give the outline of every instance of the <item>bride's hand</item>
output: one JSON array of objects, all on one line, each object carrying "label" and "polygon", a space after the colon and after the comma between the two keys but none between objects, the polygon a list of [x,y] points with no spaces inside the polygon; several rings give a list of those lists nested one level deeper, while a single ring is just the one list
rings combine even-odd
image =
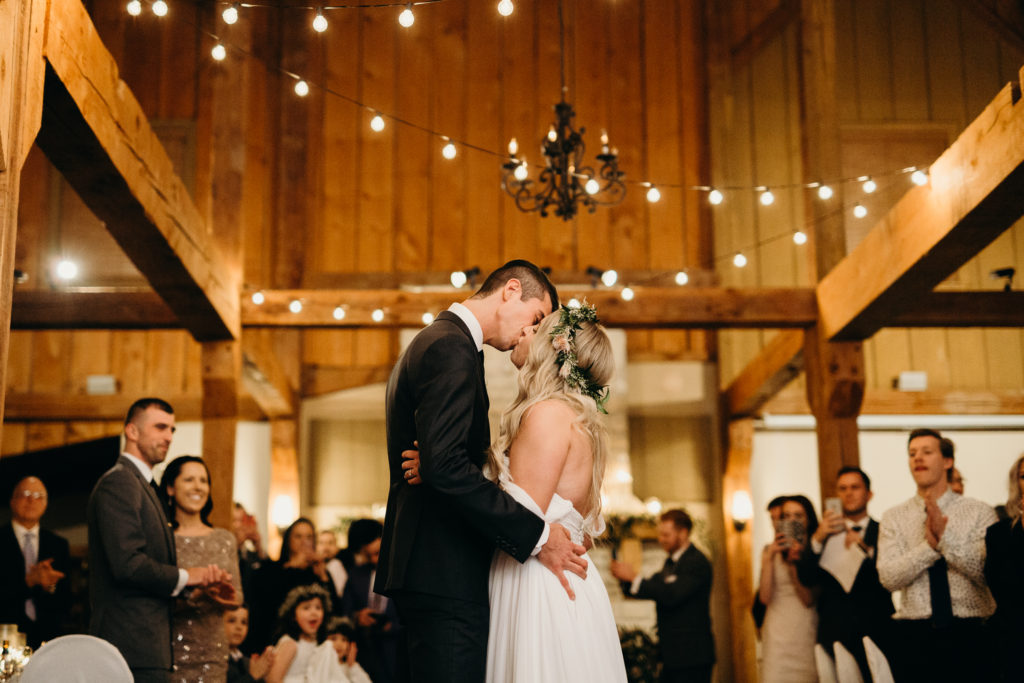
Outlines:
[{"label": "bride's hand", "polygon": [[586,580],[587,562],[582,556],[586,551],[583,546],[573,543],[568,532],[560,524],[552,524],[548,539],[537,556],[543,565],[557,576],[563,587],[571,599],[575,601],[575,595],[564,572],[569,571]]},{"label": "bride's hand", "polygon": [[[419,473],[420,460],[419,455],[419,450],[405,450],[402,453],[403,462],[401,467],[404,471],[404,477],[409,484],[417,485],[423,483]],[[414,441],[414,446],[418,449],[418,442]]]}]

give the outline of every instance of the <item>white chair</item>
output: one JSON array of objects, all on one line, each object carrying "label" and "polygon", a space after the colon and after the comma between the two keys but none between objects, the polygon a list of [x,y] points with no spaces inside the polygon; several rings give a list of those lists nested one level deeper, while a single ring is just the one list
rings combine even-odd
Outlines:
[{"label": "white chair", "polygon": [[838,683],[836,668],[835,663],[832,658],[825,650],[822,645],[816,643],[814,649],[814,653],[819,683]]},{"label": "white chair", "polygon": [[90,635],[68,635],[51,640],[34,653],[22,672],[21,683],[51,683],[58,681],[65,683],[133,683],[133,676],[123,656],[113,645],[106,641]]},{"label": "white chair", "polygon": [[858,664],[853,656],[839,641],[835,641],[833,647],[835,660],[836,674],[838,683],[864,683]]},{"label": "white chair", "polygon": [[869,667],[874,683],[894,683],[894,679],[887,658],[870,637],[864,636],[863,641]]}]

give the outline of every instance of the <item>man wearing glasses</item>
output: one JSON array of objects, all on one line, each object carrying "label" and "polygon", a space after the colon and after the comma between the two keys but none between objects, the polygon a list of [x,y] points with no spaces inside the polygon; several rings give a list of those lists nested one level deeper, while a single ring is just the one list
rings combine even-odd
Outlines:
[{"label": "man wearing glasses", "polygon": [[0,601],[0,623],[16,623],[20,631],[25,632],[27,644],[33,648],[38,648],[41,642],[61,635],[61,627],[70,607],[69,581],[65,578],[69,564],[69,546],[67,540],[56,534],[40,527],[40,520],[47,508],[47,490],[40,479],[30,476],[19,481],[15,487],[10,502],[12,521],[0,527]]}]

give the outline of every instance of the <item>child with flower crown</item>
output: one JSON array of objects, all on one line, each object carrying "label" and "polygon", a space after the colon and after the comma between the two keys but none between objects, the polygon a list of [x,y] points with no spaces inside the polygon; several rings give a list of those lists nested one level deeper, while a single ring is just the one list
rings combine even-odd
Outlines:
[{"label": "child with flower crown", "polygon": [[307,683],[306,673],[317,647],[326,640],[325,619],[331,608],[330,594],[321,586],[313,584],[293,588],[287,595],[278,612],[280,637],[275,647],[275,660],[265,679],[269,683]]}]

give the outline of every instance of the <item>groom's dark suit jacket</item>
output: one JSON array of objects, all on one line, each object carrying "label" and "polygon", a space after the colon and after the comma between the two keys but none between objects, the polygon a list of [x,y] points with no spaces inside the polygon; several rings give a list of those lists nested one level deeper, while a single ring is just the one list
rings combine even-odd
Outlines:
[{"label": "groom's dark suit jacket", "polygon": [[89,584],[91,612],[90,633],[114,644],[132,668],[172,668],[171,625],[172,594],[179,579],[173,533],[155,492],[127,455],[121,455],[116,464],[99,479],[90,497],[87,508],[90,574]]},{"label": "groom's dark suit jacket", "polygon": [[[486,603],[488,596],[488,573],[495,546],[522,562],[529,557],[543,529],[542,521],[481,474],[490,442],[482,353],[478,352],[467,327],[459,317],[446,310],[414,338],[394,367],[387,386],[386,413],[390,487],[375,588],[381,594],[419,593]],[[411,486],[404,481],[401,452],[412,447],[418,441],[423,485]]]},{"label": "groom's dark suit jacket", "polygon": [[[829,647],[837,640],[855,649],[864,635],[870,635],[880,647],[885,647],[885,632],[894,610],[891,594],[881,585],[876,568],[876,556],[864,558],[849,593],[845,591],[837,580],[828,572],[819,566],[820,554],[814,554],[809,543],[796,567],[799,579],[807,588],[820,587],[818,602],[819,623],[818,630],[818,642]],[[873,548],[878,547],[879,523],[871,518],[864,533],[864,544]]]}]

